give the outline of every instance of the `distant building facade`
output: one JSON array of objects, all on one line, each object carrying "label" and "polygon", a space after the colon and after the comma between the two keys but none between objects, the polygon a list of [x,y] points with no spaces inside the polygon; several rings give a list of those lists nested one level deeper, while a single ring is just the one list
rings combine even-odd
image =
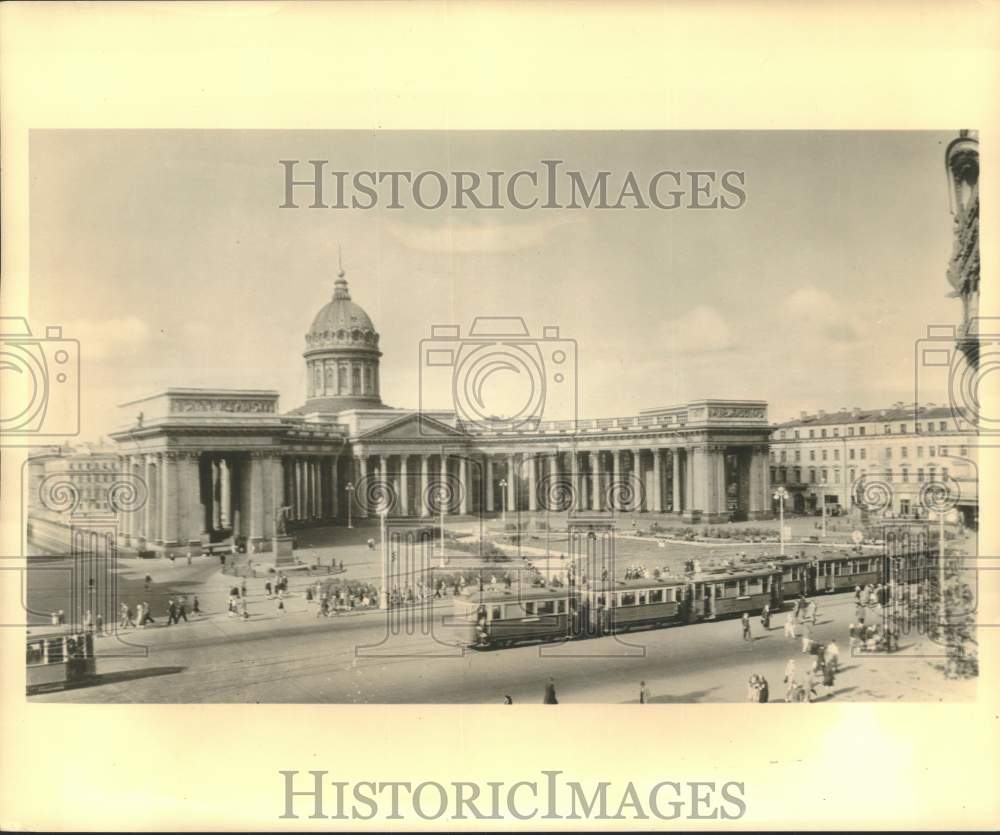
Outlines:
[{"label": "distant building facade", "polygon": [[975,431],[960,421],[950,407],[898,403],[888,408],[871,410],[843,409],[833,412],[801,413],[798,419],[776,424],[771,436],[769,473],[772,487],[784,486],[789,494],[787,509],[806,513],[820,511],[824,504],[830,512],[848,512],[854,509],[874,511],[886,516],[927,518],[941,508],[958,510],[967,524],[975,524],[978,507],[978,476]]}]

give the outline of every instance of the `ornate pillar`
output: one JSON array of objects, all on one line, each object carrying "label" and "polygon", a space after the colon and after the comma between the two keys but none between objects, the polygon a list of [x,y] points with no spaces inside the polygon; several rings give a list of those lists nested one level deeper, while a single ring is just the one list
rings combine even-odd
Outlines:
[{"label": "ornate pillar", "polygon": [[517,509],[515,504],[516,496],[515,483],[516,479],[515,456],[512,452],[507,454],[507,485],[506,489],[507,493],[507,498],[506,505],[508,511],[513,511]]},{"label": "ornate pillar", "polygon": [[713,459],[715,468],[715,483],[716,505],[717,512],[722,516],[728,516],[728,500],[726,488],[725,463],[725,447],[712,446],[710,449]]},{"label": "ornate pillar", "polygon": [[[623,478],[622,453],[622,449],[614,449],[612,455],[612,490],[608,493],[612,498],[613,503],[621,504],[621,500],[619,497],[623,494],[622,485]],[[627,508],[613,506],[608,509],[620,511]]]},{"label": "ornate pillar", "polygon": [[591,494],[590,509],[594,511],[598,511],[602,510],[601,494],[600,449],[589,452],[591,468]]},{"label": "ornate pillar", "polygon": [[196,544],[200,546],[204,527],[205,511],[201,500],[200,453],[196,452],[182,453],[178,461],[178,476],[179,490],[182,503],[181,516],[180,540],[182,544]]},{"label": "ornate pillar", "polygon": [[400,515],[405,516],[410,516],[409,505],[408,472],[408,455],[404,453],[400,455]]},{"label": "ornate pillar", "polygon": [[219,517],[220,522],[219,527],[224,528],[230,527],[231,515],[231,475],[227,460],[223,457],[219,461],[220,500]]},{"label": "ornate pillar", "polygon": [[331,517],[335,519],[339,518],[339,464],[340,460],[339,455],[330,458],[330,494],[331,500],[330,504],[331,510]]},{"label": "ornate pillar", "polygon": [[251,453],[250,464],[250,493],[249,524],[250,538],[248,553],[259,553],[264,537],[264,497],[262,463],[262,457],[256,453]]},{"label": "ornate pillar", "polygon": [[531,511],[538,511],[538,506],[536,468],[536,460],[534,456],[529,453],[527,462],[528,498],[528,509]]},{"label": "ornate pillar", "polygon": [[[365,490],[368,476],[368,455],[361,455],[356,458],[358,476],[354,495],[357,496],[358,492]],[[367,511],[366,502],[363,500],[357,500],[357,511],[358,518],[367,518],[368,514]]]},{"label": "ornate pillar", "polygon": [[578,456],[575,449],[569,450],[570,462],[570,475],[572,487],[570,494],[570,511],[576,511],[583,504],[580,500],[581,488]]},{"label": "ornate pillar", "polygon": [[653,505],[652,510],[659,513],[663,512],[663,502],[661,456],[661,450],[655,447],[652,449],[653,459]]},{"label": "ornate pillar", "polygon": [[161,534],[164,546],[173,547],[178,544],[178,496],[177,473],[177,454],[173,452],[166,452],[161,456],[162,470],[161,504],[162,508]]},{"label": "ornate pillar", "polygon": [[672,467],[672,513],[680,513],[683,509],[681,497],[681,483],[682,479],[680,463],[681,450],[675,446],[670,452]]},{"label": "ornate pillar", "polygon": [[148,493],[143,522],[142,534],[147,541],[152,541],[155,537],[154,521],[156,513],[156,493],[154,479],[153,455],[146,455],[143,462],[144,466],[144,478]]},{"label": "ornate pillar", "polygon": [[461,515],[467,515],[469,506],[469,486],[468,459],[464,455],[459,457],[460,508],[459,508]]},{"label": "ornate pillar", "polygon": [[700,503],[696,500],[695,469],[695,447],[687,447],[684,452],[685,462],[684,492],[683,505],[686,514],[693,518],[696,513],[701,510]]},{"label": "ornate pillar", "polygon": [[429,460],[430,456],[426,454],[421,454],[420,486],[419,511],[421,517],[426,517],[430,515],[429,490]]},{"label": "ornate pillar", "polygon": [[494,479],[494,463],[491,455],[488,454],[484,456],[484,471],[486,475],[486,508],[487,512],[495,512]]}]

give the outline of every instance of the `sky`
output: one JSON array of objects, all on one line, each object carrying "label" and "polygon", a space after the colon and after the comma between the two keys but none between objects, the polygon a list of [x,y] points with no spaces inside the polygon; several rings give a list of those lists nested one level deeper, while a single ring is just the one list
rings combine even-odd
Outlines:
[{"label": "sky", "polygon": [[[469,326],[475,316],[523,316],[533,336],[552,324],[576,346],[580,418],[616,416],[704,397],[767,400],[775,422],[820,409],[882,406],[913,399],[915,345],[930,325],[953,324],[960,318],[959,301],[947,298],[951,227],[943,151],[956,132],[641,132],[49,131],[32,132],[30,320],[35,334],[56,323],[81,343],[81,438],[94,439],[122,423],[118,404],[171,386],[275,389],[285,411],[305,400],[304,335],[319,308],[331,298],[340,249],[353,300],[367,310],[381,335],[382,401],[396,407],[443,406],[419,391],[420,346],[436,323]],[[540,170],[542,159],[558,159],[589,176],[607,169],[616,183],[633,170],[641,182],[661,170],[745,171],[746,204],[736,210],[580,209],[488,210],[358,209],[284,209],[284,159],[327,159],[332,170]],[[934,400],[935,384],[921,379],[921,388]]]}]

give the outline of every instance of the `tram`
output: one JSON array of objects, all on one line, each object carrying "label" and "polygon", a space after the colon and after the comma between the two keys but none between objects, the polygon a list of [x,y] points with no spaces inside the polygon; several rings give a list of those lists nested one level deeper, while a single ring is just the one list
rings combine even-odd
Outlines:
[{"label": "tram", "polygon": [[573,634],[578,618],[577,597],[570,594],[568,587],[529,587],[516,592],[509,590],[465,592],[455,598],[455,618],[465,628],[464,641],[467,645],[506,647],[525,641],[547,641],[566,638]]},{"label": "tram", "polygon": [[580,612],[577,632],[581,635],[598,635],[647,627],[656,627],[686,622],[690,606],[687,593],[688,585],[685,579],[666,576],[659,578],[647,578],[618,581],[613,584],[601,583],[594,587],[585,587],[578,592]]},{"label": "tram", "polygon": [[852,590],[857,586],[874,585],[885,581],[883,574],[883,556],[876,554],[861,554],[850,551],[820,553],[814,560],[815,586],[815,593],[846,591]]},{"label": "tram", "polygon": [[691,603],[687,621],[707,620],[746,613],[759,614],[765,604],[775,609],[780,608],[783,597],[783,569],[772,563],[759,563],[712,569],[687,576],[688,592]]},{"label": "tram", "polygon": [[47,688],[83,681],[96,674],[96,657],[94,651],[94,635],[88,632],[28,637],[26,647],[26,681],[28,694]]}]

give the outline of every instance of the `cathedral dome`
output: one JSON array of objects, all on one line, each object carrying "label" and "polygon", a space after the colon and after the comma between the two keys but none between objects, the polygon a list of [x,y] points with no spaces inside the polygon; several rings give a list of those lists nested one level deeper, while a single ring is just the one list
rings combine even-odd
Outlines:
[{"label": "cathedral dome", "polygon": [[306,341],[309,348],[320,347],[324,344],[359,344],[378,345],[378,335],[368,314],[358,305],[351,300],[347,282],[342,273],[336,279],[333,299],[319,310],[306,336]]},{"label": "cathedral dome", "polygon": [[306,361],[307,381],[306,403],[295,412],[335,413],[349,409],[381,407],[379,372],[379,336],[368,314],[352,300],[342,269],[335,280],[333,299],[320,309],[305,336],[306,346],[303,356]]}]

